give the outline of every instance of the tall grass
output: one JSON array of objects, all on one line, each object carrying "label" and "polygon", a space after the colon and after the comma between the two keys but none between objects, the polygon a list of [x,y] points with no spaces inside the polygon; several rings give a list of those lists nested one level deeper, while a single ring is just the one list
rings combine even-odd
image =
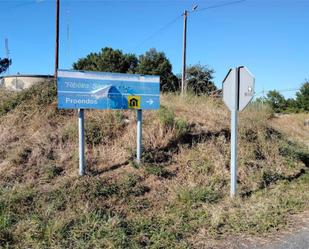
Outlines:
[{"label": "tall grass", "polygon": [[309,180],[308,167],[309,154],[306,146],[294,140],[285,122],[281,131],[277,128],[280,123],[267,106],[249,106],[245,112],[240,113],[239,127],[238,178],[239,196],[233,200],[229,199],[230,117],[221,100],[190,95],[183,97],[171,94],[163,94],[160,111],[143,112],[143,154],[142,163],[138,165],[134,162],[136,141],[136,113],[132,111],[86,111],[86,138],[87,176],[78,178],[77,129],[77,118],[74,111],[58,111],[54,84],[42,84],[24,92],[10,95],[2,92],[6,97],[0,103],[0,246],[6,248],[204,248],[210,239],[243,234],[267,234],[288,225],[292,214],[300,212],[308,207]]}]

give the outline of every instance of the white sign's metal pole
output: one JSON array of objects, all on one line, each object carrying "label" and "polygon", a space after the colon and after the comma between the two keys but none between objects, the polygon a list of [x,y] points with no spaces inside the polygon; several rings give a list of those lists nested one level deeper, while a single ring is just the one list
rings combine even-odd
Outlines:
[{"label": "white sign's metal pole", "polygon": [[235,70],[235,102],[234,106],[231,110],[231,160],[230,171],[231,177],[230,196],[233,197],[236,195],[237,189],[237,134],[238,128],[237,130],[238,124],[238,112],[239,92],[239,70],[237,67]]},{"label": "white sign's metal pole", "polygon": [[230,194],[232,198],[237,194],[237,148],[238,116],[238,112],[241,111],[249,104],[253,97],[254,93],[255,78],[245,66],[241,66],[233,69],[230,69],[223,81],[223,100],[225,104],[231,112],[231,151],[230,174],[231,178],[230,187]]},{"label": "white sign's metal pole", "polygon": [[142,146],[142,110],[137,110],[137,156],[136,160],[138,164],[139,163],[141,162]]},{"label": "white sign's metal pole", "polygon": [[230,169],[231,179],[231,186],[230,193],[231,197],[234,197],[236,195],[237,187],[237,124],[238,126],[237,109],[236,111],[235,109],[231,111],[231,165]]},{"label": "white sign's metal pole", "polygon": [[85,157],[84,152],[85,154],[85,149],[84,128],[84,109],[78,109],[78,113],[79,139],[79,175],[83,176],[85,173]]}]

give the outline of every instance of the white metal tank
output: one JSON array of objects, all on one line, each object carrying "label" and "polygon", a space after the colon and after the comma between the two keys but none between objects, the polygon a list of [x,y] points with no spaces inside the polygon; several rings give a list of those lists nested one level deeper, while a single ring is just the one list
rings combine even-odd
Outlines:
[{"label": "white metal tank", "polygon": [[15,91],[19,91],[30,87],[35,84],[38,84],[44,82],[49,81],[55,77],[51,75],[23,75],[19,74],[21,75],[12,75],[4,76],[0,78],[0,85],[9,90]]}]

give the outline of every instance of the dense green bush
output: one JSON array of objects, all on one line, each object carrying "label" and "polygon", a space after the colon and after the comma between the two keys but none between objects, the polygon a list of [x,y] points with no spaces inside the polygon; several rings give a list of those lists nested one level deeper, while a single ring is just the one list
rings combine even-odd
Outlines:
[{"label": "dense green bush", "polygon": [[266,98],[258,98],[257,101],[260,102],[265,102],[271,106],[273,110],[277,113],[290,113],[309,112],[309,83],[308,81],[304,83],[300,89],[296,94],[296,98],[295,99],[291,98],[285,99],[284,96],[277,91],[275,90],[269,91]]}]

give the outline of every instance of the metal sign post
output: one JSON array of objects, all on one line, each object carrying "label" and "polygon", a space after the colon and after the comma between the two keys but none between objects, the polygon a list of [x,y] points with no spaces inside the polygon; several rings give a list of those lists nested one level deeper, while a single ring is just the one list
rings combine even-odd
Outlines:
[{"label": "metal sign post", "polygon": [[230,193],[231,197],[236,195],[237,187],[237,140],[238,120],[238,111],[239,85],[239,79],[238,68],[235,68],[235,80],[236,84],[234,84],[234,94],[233,94],[235,99],[233,107],[231,110],[231,161],[230,170],[231,180]]},{"label": "metal sign post", "polygon": [[231,113],[231,164],[230,169],[231,181],[230,194],[231,196],[235,196],[236,195],[237,187],[237,135],[238,119],[237,110],[232,110]]},{"label": "metal sign post", "polygon": [[223,81],[223,100],[226,105],[231,111],[231,152],[230,173],[231,177],[230,190],[230,196],[233,197],[236,195],[237,191],[237,139],[238,117],[238,111],[241,111],[249,104],[253,97],[254,87],[255,80],[253,75],[249,71],[246,67],[241,66],[234,69],[230,69],[227,75]]},{"label": "metal sign post", "polygon": [[136,152],[137,157],[136,159],[137,163],[139,163],[141,162],[142,148],[141,149],[142,145],[142,110],[137,110],[137,154]]},{"label": "metal sign post", "polygon": [[84,147],[85,149],[84,136],[84,109],[78,109],[78,118],[79,136],[79,175],[83,176],[85,173],[85,155]]},{"label": "metal sign post", "polygon": [[84,151],[85,146],[84,137],[84,109],[99,109],[122,110],[133,109],[137,110],[137,159],[138,164],[141,160],[142,148],[142,110],[156,110],[160,108],[160,77],[152,75],[124,74],[69,70],[58,70],[57,77],[58,109],[79,109],[78,113],[79,119],[79,174],[84,176],[86,170]]}]

